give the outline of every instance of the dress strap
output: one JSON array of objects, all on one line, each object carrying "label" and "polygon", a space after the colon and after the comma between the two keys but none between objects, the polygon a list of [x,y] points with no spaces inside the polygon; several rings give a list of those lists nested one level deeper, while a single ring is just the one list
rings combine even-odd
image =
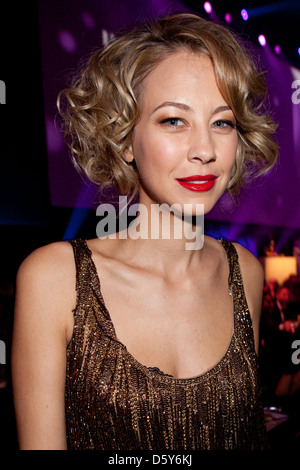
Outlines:
[{"label": "dress strap", "polygon": [[101,292],[99,286],[99,280],[96,269],[91,256],[92,254],[85,240],[81,239],[73,239],[68,241],[73,247],[76,271],[76,286],[77,300],[76,305],[90,305],[90,301],[93,296],[97,297],[99,302],[103,303]]},{"label": "dress strap", "polygon": [[103,332],[105,332],[108,337],[115,339],[116,335],[109,313],[106,308],[101,291],[100,282],[95,264],[92,258],[92,253],[84,239],[73,239],[68,241],[73,246],[76,270],[76,286],[77,298],[75,312],[75,317],[84,316],[89,312],[91,313],[94,319],[100,327]]},{"label": "dress strap", "polygon": [[93,281],[91,270],[89,269],[90,261],[90,255],[89,250],[85,241],[81,239],[73,239],[67,241],[72,245],[73,249],[75,262],[76,272],[76,290],[78,295],[82,295],[83,292],[85,292],[87,287],[90,286]]},{"label": "dress strap", "polygon": [[238,254],[236,249],[232,243],[222,238],[221,243],[226,252],[229,266],[229,273],[228,282],[231,295],[233,296],[235,331],[236,336],[240,339],[250,355],[252,355],[255,351],[254,337],[251,317],[245,293],[243,281],[240,267]]},{"label": "dress strap", "polygon": [[221,239],[221,243],[226,253],[229,268],[228,285],[230,293],[231,296],[232,294],[232,290],[233,284],[237,282],[237,279],[240,275],[240,269],[238,259],[238,254],[236,250],[236,249],[232,243],[224,239]]}]

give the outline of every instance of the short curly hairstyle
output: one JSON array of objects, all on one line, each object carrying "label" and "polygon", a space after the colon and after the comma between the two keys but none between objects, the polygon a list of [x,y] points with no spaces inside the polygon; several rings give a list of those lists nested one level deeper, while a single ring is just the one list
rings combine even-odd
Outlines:
[{"label": "short curly hairstyle", "polygon": [[184,50],[208,56],[212,61],[218,87],[224,99],[232,110],[237,121],[238,141],[238,148],[232,175],[227,188],[232,194],[237,193],[249,174],[255,176],[265,173],[275,164],[279,148],[272,136],[277,127],[272,118],[264,108],[267,89],[263,72],[259,70],[252,57],[239,39],[226,27],[193,14],[181,13],[158,19],[139,26],[116,37],[104,47],[92,53],[78,75],[74,77],[70,87],[61,91],[58,97],[58,109],[63,118],[62,129],[66,141],[70,149],[76,167],[84,171],[87,177],[99,186],[112,185],[117,187],[122,194],[134,197],[139,189],[139,179],[136,167],[125,162],[124,153],[131,143],[134,129],[140,115],[139,100],[144,80],[159,63],[174,53]]}]

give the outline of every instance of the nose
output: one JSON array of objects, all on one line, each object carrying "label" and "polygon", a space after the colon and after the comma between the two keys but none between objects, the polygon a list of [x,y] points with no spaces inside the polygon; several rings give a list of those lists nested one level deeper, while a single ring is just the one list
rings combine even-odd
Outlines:
[{"label": "nose", "polygon": [[210,135],[208,131],[205,131],[197,129],[194,133],[191,140],[188,153],[188,159],[191,161],[200,161],[205,164],[215,161],[216,157],[213,142]]}]

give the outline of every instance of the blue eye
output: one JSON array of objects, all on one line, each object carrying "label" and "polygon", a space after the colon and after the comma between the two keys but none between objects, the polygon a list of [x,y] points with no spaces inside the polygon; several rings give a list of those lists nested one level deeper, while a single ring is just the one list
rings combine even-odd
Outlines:
[{"label": "blue eye", "polygon": [[218,120],[212,125],[218,128],[227,128],[228,126],[232,128],[235,128],[236,126],[237,125],[233,122],[229,120]]},{"label": "blue eye", "polygon": [[173,127],[179,127],[183,125],[184,125],[183,120],[179,118],[173,117],[175,118],[167,118],[159,122],[162,124],[165,124],[170,126]]}]

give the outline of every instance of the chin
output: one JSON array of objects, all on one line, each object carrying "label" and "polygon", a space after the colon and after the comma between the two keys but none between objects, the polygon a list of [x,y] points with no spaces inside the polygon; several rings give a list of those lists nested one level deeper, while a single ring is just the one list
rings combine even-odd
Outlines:
[{"label": "chin", "polygon": [[207,214],[213,209],[216,204],[218,200],[219,199],[211,198],[199,198],[199,201],[190,203],[184,203],[184,206],[182,210],[188,215],[194,216],[199,214],[199,209],[202,213],[202,215],[206,215]]}]

